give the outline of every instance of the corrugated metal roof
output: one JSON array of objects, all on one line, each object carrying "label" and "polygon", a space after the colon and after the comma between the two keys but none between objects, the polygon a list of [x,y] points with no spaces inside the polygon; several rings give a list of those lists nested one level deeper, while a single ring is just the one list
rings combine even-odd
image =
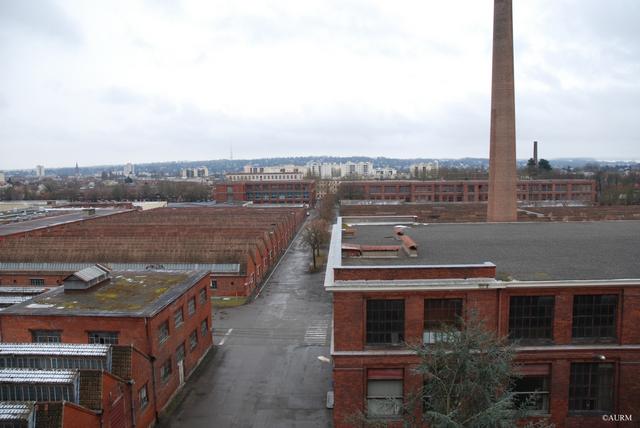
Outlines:
[{"label": "corrugated metal roof", "polygon": [[0,355],[40,355],[65,356],[107,357],[109,351],[110,345],[100,344],[79,344],[57,343],[0,343]]},{"label": "corrugated metal roof", "polygon": [[35,402],[16,402],[0,401],[0,421],[19,420],[28,420],[35,407]]},{"label": "corrugated metal roof", "polygon": [[[236,273],[240,271],[240,264],[234,263],[223,264],[209,263],[197,263],[193,264],[181,263],[166,263],[158,262],[156,263],[101,263],[115,270],[208,270],[217,273]],[[8,262],[0,262],[0,270],[7,271],[25,271],[29,272],[44,271],[69,272],[76,272],[85,268],[96,265],[93,263],[30,263]]]},{"label": "corrugated metal roof", "polygon": [[78,371],[76,370],[44,370],[22,369],[12,369],[4,368],[0,370],[0,383],[22,383],[45,384],[66,384],[73,383],[77,377]]},{"label": "corrugated metal roof", "polygon": [[94,266],[90,266],[78,271],[72,275],[85,282],[89,282],[97,279],[104,276],[107,272],[95,264]]},{"label": "corrugated metal roof", "polygon": [[49,287],[20,287],[0,286],[0,295],[5,294],[39,294],[48,291],[52,288]]},{"label": "corrugated metal roof", "polygon": [[13,295],[14,296],[8,295],[0,295],[0,305],[10,305],[24,302],[31,299],[35,296],[29,295],[17,295],[19,296]]}]

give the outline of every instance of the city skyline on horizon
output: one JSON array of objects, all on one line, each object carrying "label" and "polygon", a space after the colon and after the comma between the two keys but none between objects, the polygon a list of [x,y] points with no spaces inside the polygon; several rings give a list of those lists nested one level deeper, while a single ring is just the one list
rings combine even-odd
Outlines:
[{"label": "city skyline on horizon", "polygon": [[[303,163],[287,163],[286,165],[304,166],[309,162],[343,163],[348,162],[355,158],[362,158],[372,162],[377,166],[389,166],[384,163],[378,164],[374,161],[382,159],[391,161],[409,162],[413,161],[417,163],[434,161],[445,163],[468,160],[480,161],[489,165],[489,157],[432,158],[424,157],[407,158],[395,157],[357,155],[349,156],[319,155],[299,156],[293,155],[289,156],[262,157],[234,159],[225,158],[209,159],[191,159],[165,160],[153,162],[142,162],[138,163],[125,161],[119,163],[79,165],[81,164],[56,165],[39,164],[24,168],[5,169],[0,172],[36,171],[38,166],[43,166],[46,170],[75,169],[77,165],[78,169],[119,168],[130,164],[136,167],[140,166],[149,167],[155,165],[163,165],[172,163],[193,165],[214,162],[249,162],[241,166],[250,165],[250,162],[259,162],[275,160],[299,160]],[[589,162],[611,164],[640,164],[640,159],[602,159],[576,156],[572,157],[550,158],[541,155],[539,159],[546,159],[552,163],[564,162],[557,167],[569,166],[574,163],[583,164]],[[520,164],[527,162],[532,156],[515,159]],[[273,165],[285,165],[285,162]]]}]

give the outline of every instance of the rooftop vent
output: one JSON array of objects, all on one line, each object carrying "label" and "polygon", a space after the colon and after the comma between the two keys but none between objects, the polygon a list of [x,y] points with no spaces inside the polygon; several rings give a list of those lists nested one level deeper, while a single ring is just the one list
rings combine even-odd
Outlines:
[{"label": "rooftop vent", "polygon": [[63,285],[65,291],[72,290],[87,290],[101,283],[110,279],[111,275],[111,270],[103,265],[98,264],[85,268],[65,278]]},{"label": "rooftop vent", "polygon": [[403,249],[409,257],[417,257],[418,255],[418,245],[407,235],[403,235],[400,237],[402,242],[402,247]]}]

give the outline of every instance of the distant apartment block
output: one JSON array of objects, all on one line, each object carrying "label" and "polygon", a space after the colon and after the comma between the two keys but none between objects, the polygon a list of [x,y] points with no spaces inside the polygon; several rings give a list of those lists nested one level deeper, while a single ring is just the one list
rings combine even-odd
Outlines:
[{"label": "distant apartment block", "polygon": [[439,166],[438,160],[433,162],[419,163],[410,165],[409,169],[410,177],[418,179],[423,179],[431,177],[438,172]]},{"label": "distant apartment block", "polygon": [[247,165],[243,167],[243,172],[247,174],[259,174],[282,173],[299,173],[303,174],[303,175],[307,173],[307,168],[304,166],[289,165],[269,166],[259,166]]},{"label": "distant apartment block", "polygon": [[37,165],[35,170],[36,174],[37,177],[41,178],[45,176],[45,167],[42,165]]},{"label": "distant apartment block", "polygon": [[299,181],[304,179],[305,174],[301,172],[264,172],[248,173],[245,172],[241,173],[230,173],[225,175],[226,179],[233,182],[254,181]]},{"label": "distant apartment block", "polygon": [[339,189],[340,181],[336,179],[323,179],[317,181],[317,198],[320,199],[324,198],[328,194],[337,194]]},{"label": "distant apartment block", "polygon": [[128,163],[124,165],[123,175],[126,177],[131,177],[135,176],[135,165],[132,164],[132,163]]},{"label": "distant apartment block", "polygon": [[[385,182],[375,181],[343,181],[340,185],[342,199],[418,202],[486,202],[488,198],[488,180],[435,180],[429,181],[407,180]],[[596,184],[594,180],[572,179],[550,179],[548,180],[521,180],[517,183],[518,200],[522,202],[561,201],[580,203],[596,203]]]},{"label": "distant apartment block", "polygon": [[[393,179],[397,177],[397,170],[389,167],[375,168],[372,162],[357,162],[333,163],[312,161],[303,166],[287,165],[260,167],[249,165],[245,166],[242,174],[228,174],[238,176],[233,181],[247,180],[255,180],[278,179],[274,174],[284,174],[281,179],[292,179],[284,177],[293,174],[301,174],[300,178],[309,177],[324,179],[349,178],[356,179],[360,178]],[[245,178],[252,174],[252,179]]]},{"label": "distant apartment block", "polygon": [[6,182],[5,178],[5,174],[2,172],[0,172],[0,185],[4,185]]},{"label": "distant apartment block", "polygon": [[283,180],[279,181],[248,181],[220,183],[215,186],[214,197],[217,203],[252,202],[255,204],[305,204],[311,206],[315,206],[316,196],[316,183],[311,180],[298,180],[294,181]]},{"label": "distant apartment block", "polygon": [[184,178],[205,178],[209,176],[209,172],[207,167],[203,166],[202,167],[192,168],[185,168],[181,169],[181,177]]}]

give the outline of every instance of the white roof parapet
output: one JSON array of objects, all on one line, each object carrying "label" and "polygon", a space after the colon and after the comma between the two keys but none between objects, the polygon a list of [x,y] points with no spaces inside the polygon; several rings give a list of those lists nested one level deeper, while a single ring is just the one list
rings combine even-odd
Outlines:
[{"label": "white roof parapet", "polygon": [[58,343],[0,343],[0,356],[7,355],[62,356],[106,357],[108,356],[110,349],[110,345],[100,344],[80,344]]},{"label": "white roof parapet", "polygon": [[[112,263],[108,262],[103,264],[115,271],[130,270],[142,271],[147,270],[208,270],[217,273],[236,273],[240,271],[240,264],[236,263],[221,264],[213,263],[165,263],[161,262],[147,263]],[[3,271],[30,272],[39,271],[46,272],[50,271],[67,272],[75,272],[95,265],[95,263],[75,263],[53,262],[30,263],[8,262],[0,262],[0,270]]]},{"label": "white roof parapet", "polygon": [[34,410],[36,401],[20,402],[0,401],[0,421],[7,421],[19,419],[24,420],[28,420]]},{"label": "white roof parapet", "polygon": [[76,381],[78,374],[78,370],[45,370],[4,368],[0,370],[0,383],[55,384],[70,384]]},{"label": "white roof parapet", "polygon": [[24,295],[29,294],[34,294],[36,295],[50,290],[52,287],[31,287],[27,286],[23,287],[15,286],[0,286],[0,297],[4,294],[20,294]]},{"label": "white roof parapet", "polygon": [[429,290],[453,290],[476,289],[514,289],[537,288],[600,287],[613,287],[638,286],[640,282],[635,279],[585,280],[531,281],[500,281],[493,278],[472,278],[472,279],[404,280],[342,280],[334,281],[332,285],[324,285],[328,291],[404,291]]},{"label": "white roof parapet", "polygon": [[11,305],[21,303],[28,300],[32,299],[35,295],[4,295],[0,294],[0,304],[5,305]]}]

